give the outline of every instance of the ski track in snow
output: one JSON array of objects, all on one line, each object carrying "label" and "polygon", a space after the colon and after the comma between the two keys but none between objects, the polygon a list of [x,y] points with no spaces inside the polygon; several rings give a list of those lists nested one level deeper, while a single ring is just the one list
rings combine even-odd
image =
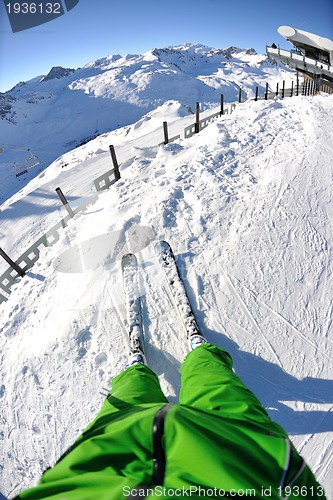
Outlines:
[{"label": "ski track in snow", "polygon": [[[332,351],[332,220],[332,133],[333,97],[320,96],[241,104],[233,115],[218,120],[195,137],[160,147],[137,150],[135,160],[123,166],[121,180],[69,224],[57,244],[47,249],[30,273],[15,286],[8,302],[2,305],[0,332],[1,343],[0,436],[2,452],[0,465],[1,493],[11,496],[36,483],[42,471],[60,456],[96,414],[116,374],[123,368],[129,351],[120,265],[121,254],[135,249],[142,269],[145,345],[148,363],[158,374],[164,391],[171,401],[176,401],[180,388],[179,367],[186,353],[186,344],[178,318],[159,272],[151,241],[165,239],[171,244],[201,331],[210,341],[229,350],[234,360],[235,370],[261,400],[273,418],[286,428],[295,444],[326,489],[328,498],[333,498],[332,433],[333,384],[331,367]],[[114,234],[120,252],[104,265],[78,273],[61,273],[52,267],[69,248],[88,248],[80,243],[107,233]],[[134,227],[151,228],[144,244],[128,234]],[[33,241],[40,230],[36,221],[35,227],[26,229]],[[26,243],[27,233],[20,241]]]},{"label": "ski track in snow", "polygon": [[227,278],[228,282],[239,301],[243,307],[245,313],[253,324],[255,328],[259,333],[278,365],[282,368],[282,364],[276,352],[270,343],[261,329],[257,321],[253,315],[233,283],[230,277],[222,267],[222,271]]}]

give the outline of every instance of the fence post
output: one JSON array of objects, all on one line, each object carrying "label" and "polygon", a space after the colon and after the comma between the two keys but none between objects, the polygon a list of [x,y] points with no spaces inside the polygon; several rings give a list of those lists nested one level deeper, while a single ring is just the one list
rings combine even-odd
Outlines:
[{"label": "fence post", "polygon": [[117,181],[119,180],[121,176],[120,175],[119,166],[116,155],[114,146],[110,144],[109,148],[113,165],[114,169],[115,180]]},{"label": "fence post", "polygon": [[280,95],[279,94],[279,83],[277,83],[276,90],[276,96]]},{"label": "fence post", "polygon": [[198,102],[196,102],[196,118],[195,129],[195,133],[199,133],[199,128],[200,112],[200,103]]},{"label": "fence post", "polygon": [[220,116],[224,115],[224,96],[225,95],[221,94],[220,105]]},{"label": "fence post", "polygon": [[256,86],[255,93],[255,101],[259,100],[258,99],[258,86]]},{"label": "fence post", "polygon": [[282,98],[284,98],[285,94],[285,80],[283,80],[282,93]]},{"label": "fence post", "polygon": [[242,92],[241,88],[239,89],[238,102],[241,103],[242,102],[241,99],[242,95],[241,97]]},{"label": "fence post", "polygon": [[291,96],[289,97],[293,97],[294,83],[292,80],[291,87]]},{"label": "fence post", "polygon": [[0,248],[0,254],[13,269],[17,272],[19,276],[23,277],[25,276],[25,272],[8,256],[2,248]]},{"label": "fence post", "polygon": [[168,126],[166,121],[163,122],[164,138],[164,144],[168,144],[169,140],[168,133]]},{"label": "fence post", "polygon": [[266,83],[265,96],[265,100],[269,99],[268,98],[268,83]]},{"label": "fence post", "polygon": [[67,200],[60,187],[59,187],[55,190],[70,216],[72,218],[74,217],[74,213],[69,204]]}]

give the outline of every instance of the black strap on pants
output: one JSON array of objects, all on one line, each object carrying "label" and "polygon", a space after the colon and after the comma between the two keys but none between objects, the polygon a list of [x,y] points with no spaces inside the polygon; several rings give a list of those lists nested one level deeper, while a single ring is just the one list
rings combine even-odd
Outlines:
[{"label": "black strap on pants", "polygon": [[153,424],[153,456],[154,466],[152,478],[152,485],[163,485],[165,473],[166,463],[166,458],[162,440],[163,440],[165,418],[167,413],[173,404],[169,403],[164,406],[156,413]]}]

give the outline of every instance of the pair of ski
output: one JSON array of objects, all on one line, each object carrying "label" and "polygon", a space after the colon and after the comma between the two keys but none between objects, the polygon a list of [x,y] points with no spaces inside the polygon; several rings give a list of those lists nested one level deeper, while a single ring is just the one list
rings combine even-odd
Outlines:
[{"label": "pair of ski", "polygon": [[[198,328],[181,276],[174,254],[169,244],[165,240],[155,243],[154,252],[157,259],[159,270],[163,278],[168,292],[173,301],[174,306],[178,314],[181,326],[184,332],[184,337],[188,339],[194,335],[201,335]],[[126,301],[127,322],[130,348],[130,353],[144,356],[144,346],[143,325],[141,303],[140,297],[142,294],[140,279],[140,268],[136,256],[130,253],[123,256],[122,261],[122,265],[123,283]]]}]

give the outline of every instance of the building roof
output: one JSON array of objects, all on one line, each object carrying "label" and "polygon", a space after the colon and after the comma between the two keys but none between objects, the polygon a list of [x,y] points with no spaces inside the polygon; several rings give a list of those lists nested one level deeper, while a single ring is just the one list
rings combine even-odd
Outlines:
[{"label": "building roof", "polygon": [[308,57],[333,65],[333,41],[329,39],[312,33],[286,26],[279,26],[278,31],[283,37],[289,41],[307,57]]}]

